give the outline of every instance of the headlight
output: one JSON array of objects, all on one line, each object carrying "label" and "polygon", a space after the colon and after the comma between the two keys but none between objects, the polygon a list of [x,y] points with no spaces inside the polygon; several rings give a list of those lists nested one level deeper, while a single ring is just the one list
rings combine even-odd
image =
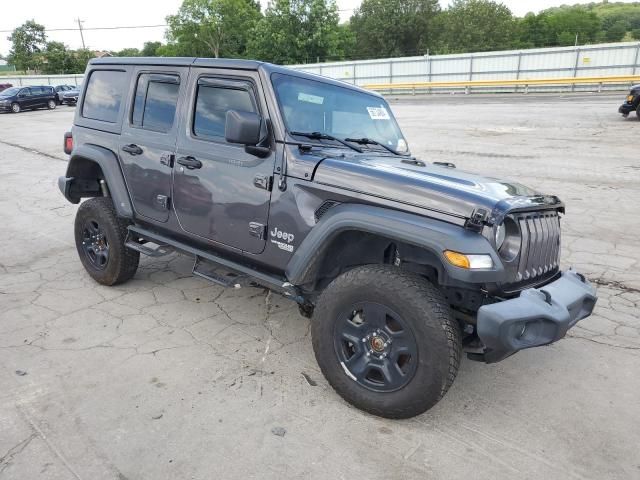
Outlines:
[{"label": "headlight", "polygon": [[489,269],[493,268],[493,261],[490,255],[478,254],[465,254],[453,251],[447,250],[443,252],[448,262],[453,265],[460,268],[473,270],[480,269]]},{"label": "headlight", "polygon": [[496,248],[501,257],[506,260],[510,261],[516,258],[520,252],[521,246],[521,233],[518,224],[511,217],[506,217],[503,223],[495,228],[495,236]]},{"label": "headlight", "polygon": [[634,98],[635,98],[634,95],[628,95],[627,97],[627,101],[629,102],[633,102]]}]

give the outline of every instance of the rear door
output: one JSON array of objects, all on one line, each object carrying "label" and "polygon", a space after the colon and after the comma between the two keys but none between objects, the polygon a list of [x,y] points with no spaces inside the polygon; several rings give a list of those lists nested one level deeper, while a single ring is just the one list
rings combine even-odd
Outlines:
[{"label": "rear door", "polygon": [[144,218],[159,222],[167,222],[171,206],[171,176],[174,159],[177,130],[177,120],[176,115],[178,100],[186,86],[188,74],[188,67],[138,67],[134,72],[134,85],[128,110],[124,120],[120,140],[119,153],[128,187],[132,196],[134,208],[137,214]]},{"label": "rear door", "polygon": [[225,139],[225,124],[227,111],[232,110],[256,112],[268,119],[268,112],[263,97],[257,93],[262,91],[258,72],[202,68],[192,68],[189,83],[189,102],[186,123],[179,133],[174,172],[174,206],[180,224],[184,230],[199,237],[231,246],[250,253],[261,253],[265,246],[275,154],[271,153],[265,158],[259,158],[246,152],[244,146],[227,143]]}]

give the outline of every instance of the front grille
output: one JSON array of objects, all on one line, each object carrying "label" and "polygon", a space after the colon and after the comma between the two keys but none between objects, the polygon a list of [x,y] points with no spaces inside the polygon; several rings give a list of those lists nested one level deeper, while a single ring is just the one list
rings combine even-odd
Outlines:
[{"label": "front grille", "polygon": [[560,218],[557,211],[522,213],[511,216],[519,225],[522,238],[520,255],[514,262],[518,263],[512,286],[517,286],[542,282],[556,274],[559,268],[560,256],[560,239],[561,235]]}]

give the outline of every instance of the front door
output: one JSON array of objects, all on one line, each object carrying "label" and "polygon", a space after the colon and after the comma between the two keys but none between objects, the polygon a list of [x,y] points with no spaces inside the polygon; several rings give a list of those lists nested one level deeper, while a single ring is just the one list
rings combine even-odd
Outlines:
[{"label": "front door", "polygon": [[19,93],[24,96],[20,100],[20,105],[22,109],[31,108],[35,108],[37,101],[37,96],[35,88],[25,88]]},{"label": "front door", "polygon": [[120,138],[119,153],[126,181],[131,194],[135,211],[140,217],[160,222],[167,222],[171,206],[171,175],[174,157],[178,122],[176,116],[178,100],[186,86],[189,68],[167,68],[139,67],[134,73],[135,85],[123,124],[122,134]]},{"label": "front door", "polygon": [[255,72],[192,68],[189,80],[189,112],[185,125],[179,133],[174,172],[173,190],[175,210],[181,227],[190,234],[237,248],[250,253],[260,253],[264,250],[275,155],[259,158],[246,152],[244,146],[227,143],[225,139],[225,124],[227,110],[257,112],[267,119],[268,115],[266,104],[257,92],[261,91],[259,74]]}]

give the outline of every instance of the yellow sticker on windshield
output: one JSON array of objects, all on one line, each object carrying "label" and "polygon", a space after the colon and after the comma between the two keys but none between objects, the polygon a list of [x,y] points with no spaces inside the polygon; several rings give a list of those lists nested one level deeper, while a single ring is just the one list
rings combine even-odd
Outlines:
[{"label": "yellow sticker on windshield", "polygon": [[368,112],[371,119],[376,120],[389,120],[390,118],[388,111],[383,107],[367,107]]}]

